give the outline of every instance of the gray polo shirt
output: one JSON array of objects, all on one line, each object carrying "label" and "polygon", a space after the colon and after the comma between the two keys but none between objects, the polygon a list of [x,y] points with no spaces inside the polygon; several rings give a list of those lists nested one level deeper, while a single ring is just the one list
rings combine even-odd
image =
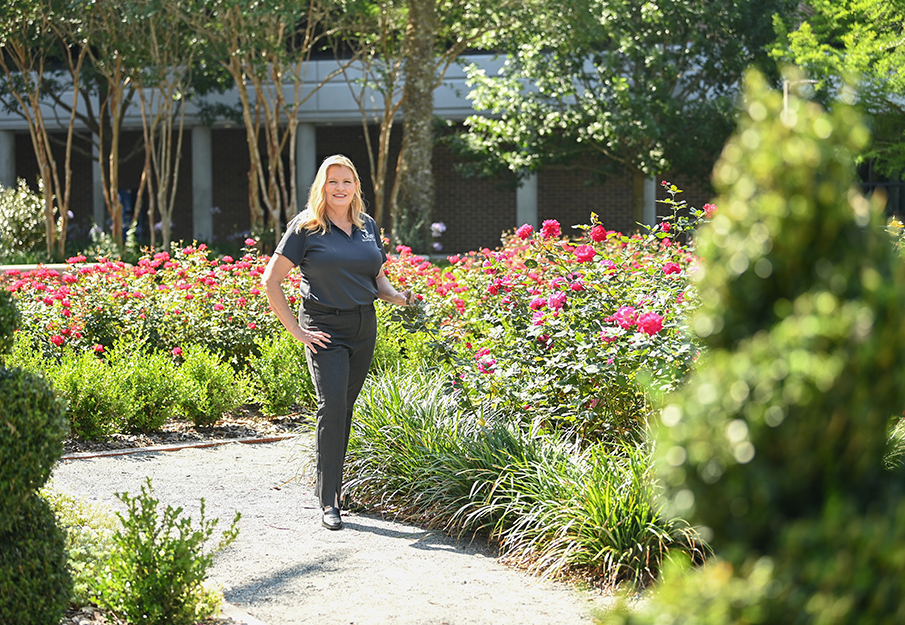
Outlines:
[{"label": "gray polo shirt", "polygon": [[377,294],[376,279],[387,257],[383,249],[378,227],[373,218],[366,214],[362,214],[363,230],[353,226],[351,236],[334,225],[325,233],[311,232],[303,228],[300,233],[296,231],[302,215],[298,214],[287,226],[287,230],[274,252],[283,255],[301,269],[302,276],[300,288],[302,298],[314,300],[323,305],[341,309],[346,309],[373,303]]}]

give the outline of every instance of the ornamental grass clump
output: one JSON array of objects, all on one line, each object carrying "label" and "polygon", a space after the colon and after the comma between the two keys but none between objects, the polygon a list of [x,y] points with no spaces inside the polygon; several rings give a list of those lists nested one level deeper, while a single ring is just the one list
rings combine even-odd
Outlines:
[{"label": "ornamental grass clump", "polygon": [[905,268],[883,231],[882,205],[865,199],[853,185],[853,157],[867,142],[869,134],[853,109],[840,103],[827,112],[814,103],[791,98],[786,109],[781,95],[769,89],[763,76],[748,75],[742,120],[715,170],[721,212],[698,236],[704,271],[698,283],[702,306],[692,325],[708,349],[691,381],[662,410],[657,442],[669,510],[702,527],[717,557],[700,570],[677,569],[667,573],[654,596],[639,611],[619,610],[607,623],[695,624],[762,623],[905,623],[905,506],[902,464],[888,465],[887,433],[891,420],[900,419],[905,402]]},{"label": "ornamental grass clump", "polygon": [[653,580],[668,552],[682,549],[699,559],[701,547],[696,532],[679,519],[668,519],[653,502],[655,488],[647,446],[624,445],[618,454],[597,444],[581,452],[563,443],[529,435],[500,414],[490,411],[474,415],[462,411],[460,394],[445,375],[397,369],[370,380],[363,391],[349,449],[346,491],[357,504],[375,508],[396,517],[458,534],[481,532],[499,542],[502,557],[535,573],[548,576],[580,575],[604,586],[625,582],[641,587]]}]

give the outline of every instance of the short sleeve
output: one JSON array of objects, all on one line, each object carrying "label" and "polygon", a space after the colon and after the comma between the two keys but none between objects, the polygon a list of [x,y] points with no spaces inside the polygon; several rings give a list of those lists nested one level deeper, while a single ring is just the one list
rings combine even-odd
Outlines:
[{"label": "short sleeve", "polygon": [[282,238],[276,248],[275,253],[282,255],[288,259],[296,265],[300,265],[304,257],[307,245],[308,230],[303,228],[299,231],[298,225],[300,220],[300,214],[290,221]]},{"label": "short sleeve", "polygon": [[381,252],[382,258],[382,264],[387,261],[387,256],[385,247],[379,229],[375,220],[368,215],[366,222],[366,227],[373,236],[378,248]]}]

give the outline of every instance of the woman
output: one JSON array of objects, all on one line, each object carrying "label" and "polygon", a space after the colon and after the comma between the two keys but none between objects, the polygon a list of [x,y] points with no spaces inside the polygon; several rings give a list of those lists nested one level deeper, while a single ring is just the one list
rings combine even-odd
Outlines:
[{"label": "woman", "polygon": [[[340,505],[343,465],[350,433],[353,405],[362,387],[373,356],[377,330],[374,298],[404,306],[414,300],[411,291],[398,292],[390,283],[383,270],[386,259],[377,224],[365,211],[358,173],[349,158],[337,154],[323,161],[312,184],[306,209],[293,219],[265,269],[262,279],[269,305],[288,332],[306,345],[306,359],[317,393],[316,455],[317,459],[317,493],[323,510],[322,526],[332,530],[341,529]],[[300,266],[302,306],[297,321],[280,286],[294,266]]]}]

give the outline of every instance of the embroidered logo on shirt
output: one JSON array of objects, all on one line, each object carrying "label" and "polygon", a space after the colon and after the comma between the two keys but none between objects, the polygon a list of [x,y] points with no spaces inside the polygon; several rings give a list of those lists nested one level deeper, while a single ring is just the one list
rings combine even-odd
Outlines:
[{"label": "embroidered logo on shirt", "polygon": [[375,236],[371,232],[367,231],[362,231],[362,233],[361,238],[362,242],[376,242]]}]

